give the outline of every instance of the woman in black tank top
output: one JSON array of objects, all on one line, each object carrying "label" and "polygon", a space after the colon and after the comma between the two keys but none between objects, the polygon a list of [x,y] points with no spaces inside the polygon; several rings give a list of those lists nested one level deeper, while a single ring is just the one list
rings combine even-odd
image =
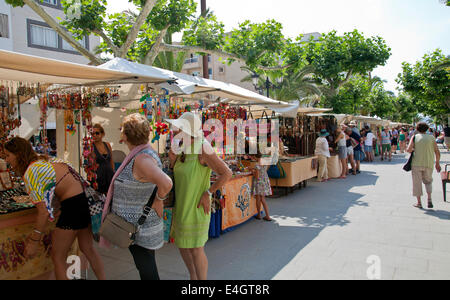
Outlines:
[{"label": "woman in black tank top", "polygon": [[108,191],[111,181],[114,175],[114,163],[112,159],[112,150],[110,144],[103,141],[105,134],[103,127],[99,124],[95,124],[93,127],[94,151],[96,157],[96,161],[98,165],[97,174],[97,191],[106,195]]}]

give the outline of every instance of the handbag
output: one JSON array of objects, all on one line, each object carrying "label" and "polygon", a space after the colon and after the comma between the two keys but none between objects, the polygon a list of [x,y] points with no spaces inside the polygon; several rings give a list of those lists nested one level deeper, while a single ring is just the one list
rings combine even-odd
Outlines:
[{"label": "handbag", "polygon": [[139,227],[144,224],[151,210],[157,191],[158,187],[155,187],[151,196],[149,200],[143,209],[143,212],[136,225],[127,221],[121,217],[111,212],[107,215],[103,223],[100,228],[99,234],[113,244],[121,248],[127,248],[135,242],[136,235],[139,231]]},{"label": "handbag", "polygon": [[278,165],[271,165],[268,169],[267,171],[269,178],[277,179],[281,178],[281,176],[280,169],[276,166]]},{"label": "handbag", "polygon": [[95,237],[97,235],[100,229],[102,214],[103,207],[106,199],[105,195],[97,191],[91,187],[89,183],[69,165],[67,165],[70,173],[76,179],[82,184],[83,190],[87,199],[90,214],[91,218],[91,225],[92,231]]},{"label": "handbag", "polygon": [[[403,171],[404,170],[407,172],[411,171],[412,167],[412,160],[414,155],[414,151],[412,151],[410,156],[407,162],[403,167]],[[413,140],[415,143],[415,136]]]},{"label": "handbag", "polygon": [[169,161],[165,161],[163,164],[163,169],[162,167],[163,172],[171,178],[173,185],[171,191],[170,191],[166,200],[164,200],[164,207],[168,208],[169,207],[174,207],[175,203],[175,183],[173,170],[170,167],[170,163]]},{"label": "handbag", "polygon": [[282,179],[286,177],[286,174],[284,168],[282,166],[281,162],[278,162],[277,164],[277,168],[278,168],[280,173],[280,177],[278,178]]}]

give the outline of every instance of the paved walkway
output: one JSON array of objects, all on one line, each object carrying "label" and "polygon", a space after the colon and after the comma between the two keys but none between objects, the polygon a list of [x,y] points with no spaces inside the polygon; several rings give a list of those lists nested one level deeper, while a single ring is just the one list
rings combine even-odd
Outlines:
[{"label": "paved walkway", "polygon": [[[450,203],[444,203],[439,174],[434,170],[433,196],[434,209],[419,209],[412,207],[416,200],[412,197],[411,174],[403,171],[401,167],[406,162],[405,155],[395,155],[392,162],[388,162],[362,163],[361,174],[355,176],[351,175],[344,179],[334,179],[326,183],[309,182],[306,189],[298,190],[285,197],[268,200],[274,223],[252,220],[232,232],[227,233],[216,239],[211,239],[205,247],[209,262],[209,279],[241,280],[288,279],[368,279],[368,275],[383,279],[450,279]],[[140,279],[128,250],[115,249],[106,251],[100,250],[104,260],[107,277],[111,279]],[[157,261],[161,279],[189,279],[188,275],[177,249],[171,243],[157,251]],[[450,152],[442,152],[441,164],[450,163]],[[90,272],[89,279],[96,278]]]}]

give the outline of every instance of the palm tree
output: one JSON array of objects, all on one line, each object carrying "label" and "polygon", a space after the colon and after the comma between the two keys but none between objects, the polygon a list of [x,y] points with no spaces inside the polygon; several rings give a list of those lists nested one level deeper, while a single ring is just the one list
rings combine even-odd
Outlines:
[{"label": "palm tree", "polygon": [[[300,103],[307,106],[312,106],[318,103],[322,94],[321,87],[317,83],[313,77],[314,73],[314,68],[309,65],[304,67],[296,72],[290,72],[285,76],[283,78],[279,86],[269,89],[269,96],[274,99],[282,101],[300,100]],[[266,81],[268,76],[270,82],[276,82],[279,77],[279,74],[265,75],[264,74],[258,77],[258,82],[256,89],[262,90],[266,89]],[[242,79],[241,82],[245,82],[252,81],[252,76],[255,72],[247,67],[240,67],[251,74]]]},{"label": "palm tree", "polygon": [[[172,52],[160,52],[157,56],[153,64],[153,66],[164,69],[169,70],[176,72],[181,72],[188,54],[187,52],[180,52],[176,53]],[[166,38],[165,36],[164,40],[166,44],[172,44],[172,37],[171,33],[167,33]]]},{"label": "palm tree", "polygon": [[[177,52],[176,54],[173,52],[160,52],[155,59],[153,66],[180,73],[189,54],[188,52]],[[199,22],[200,18],[210,18],[215,13],[207,7],[207,10],[201,13],[199,17],[198,17],[193,21],[194,27]],[[164,44],[172,44],[172,34],[169,30],[164,38]]]}]

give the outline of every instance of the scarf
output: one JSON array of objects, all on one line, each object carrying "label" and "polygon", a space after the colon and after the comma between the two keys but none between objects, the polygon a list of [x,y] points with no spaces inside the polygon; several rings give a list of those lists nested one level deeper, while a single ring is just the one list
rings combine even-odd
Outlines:
[{"label": "scarf", "polygon": [[[110,184],[105,202],[103,209],[102,216],[102,224],[105,219],[108,214],[109,214],[111,207],[111,202],[113,197],[114,191],[114,182],[123,170],[134,157],[140,152],[146,149],[151,149],[151,146],[147,144],[143,144],[145,145],[140,145],[134,148],[126,157],[122,163],[119,168],[115,173]],[[106,240],[101,237],[99,242],[100,246],[109,248],[110,247],[110,243]]]}]

